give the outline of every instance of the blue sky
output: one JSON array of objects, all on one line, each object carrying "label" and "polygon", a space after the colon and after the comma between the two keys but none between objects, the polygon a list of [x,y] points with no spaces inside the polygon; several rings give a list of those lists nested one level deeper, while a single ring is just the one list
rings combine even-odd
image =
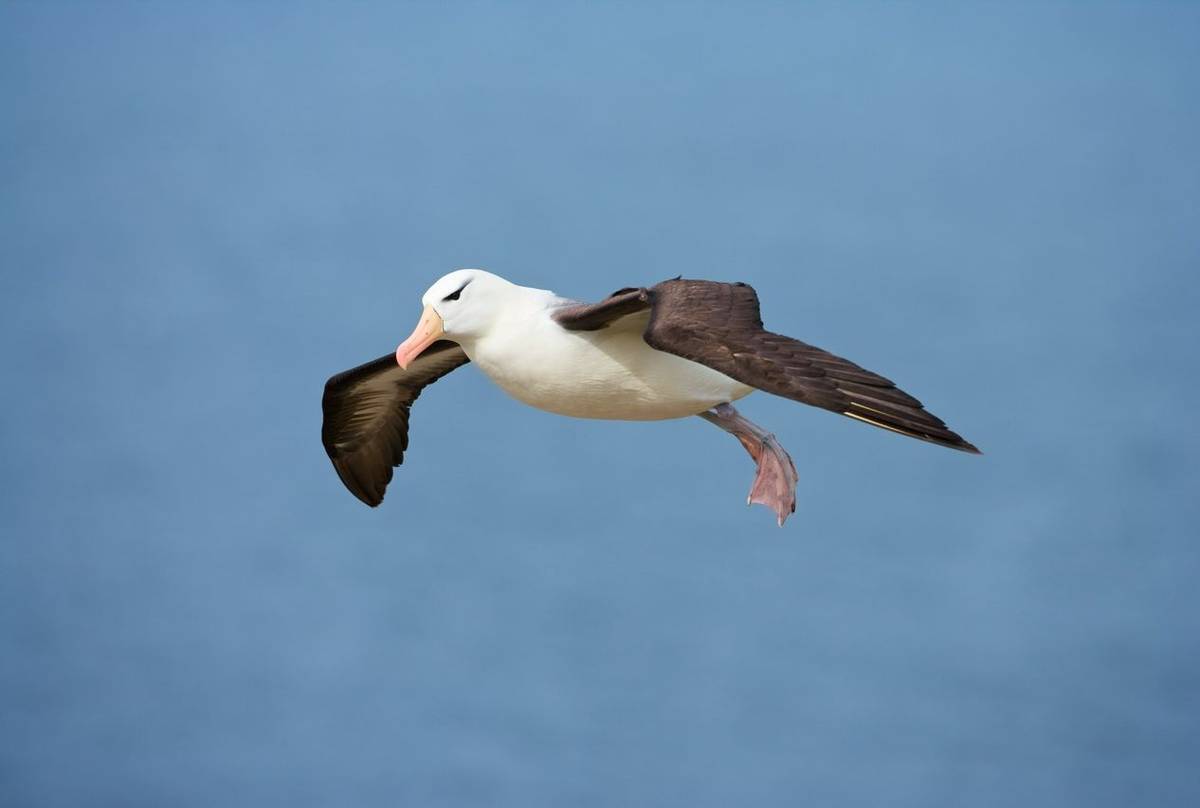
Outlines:
[{"label": "blue sky", "polygon": [[[17,805],[613,805],[1107,805],[1196,803],[1200,684],[1195,420],[1200,190],[1200,11],[1188,4],[420,4],[180,5],[23,3],[0,9],[0,147],[4,384],[0,480],[0,796]],[[409,332],[431,281],[457,266],[481,266],[518,282],[585,299],[676,275],[749,282],[760,291],[767,326],[842,354],[897,381],[987,453],[969,458],[759,394],[741,408],[780,437],[800,469],[798,514],[781,532],[767,511],[743,507],[753,468],[736,442],[698,419],[652,424],[578,422],[522,408],[468,366],[428,389],[413,411],[412,447],[383,507],[369,511],[342,489],[319,446],[320,390],[328,375],[391,350]]]}]

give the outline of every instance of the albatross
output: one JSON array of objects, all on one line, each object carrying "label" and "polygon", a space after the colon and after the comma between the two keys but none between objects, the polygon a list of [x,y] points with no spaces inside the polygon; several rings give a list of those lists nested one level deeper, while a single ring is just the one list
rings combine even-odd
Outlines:
[{"label": "albatross", "polygon": [[392,353],[329,378],[324,388],[322,442],[342,483],[364,504],[378,506],[408,447],[409,410],[425,387],[471,361],[505,392],[523,403],[552,413],[579,418],[648,421],[697,416],[735,436],[758,466],[746,504],[763,504],[773,510],[780,526],[795,509],[796,466],[772,433],[743,417],[732,405],[757,389],[836,413],[886,430],[976,455],[980,452],[890,380],[812,345],[763,329],[757,292],[746,284],[676,278],[647,287],[624,287],[598,303],[586,304],[543,290],[524,287],[480,269],[461,269],[439,278],[422,297],[423,312],[412,334]]}]

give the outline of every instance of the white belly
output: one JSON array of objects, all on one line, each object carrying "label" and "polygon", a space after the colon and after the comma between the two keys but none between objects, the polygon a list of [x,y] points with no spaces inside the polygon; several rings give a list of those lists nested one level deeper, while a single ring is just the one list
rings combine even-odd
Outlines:
[{"label": "white belly", "polygon": [[644,342],[640,328],[586,332],[567,332],[548,320],[518,336],[509,331],[504,339],[490,337],[462,347],[479,368],[511,396],[531,406],[559,414],[576,417],[621,420],[658,420],[694,415],[718,404],[743,398],[755,389],[707,367],[674,355],[655,350]]}]

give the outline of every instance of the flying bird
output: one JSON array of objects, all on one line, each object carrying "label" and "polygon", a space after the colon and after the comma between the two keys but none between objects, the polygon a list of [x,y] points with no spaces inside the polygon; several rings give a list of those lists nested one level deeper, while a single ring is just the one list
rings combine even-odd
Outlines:
[{"label": "flying bird", "polygon": [[747,501],[772,508],[780,526],[795,509],[796,470],[791,458],[772,434],[739,414],[732,403],[759,389],[928,442],[978,455],[978,450],[891,381],[831,353],[763,328],[756,291],[746,284],[674,278],[649,287],[625,287],[598,303],[586,304],[547,291],[519,286],[486,271],[462,268],[434,282],[422,298],[424,310],[414,331],[393,353],[331,377],[324,388],[322,442],[342,482],[361,502],[377,507],[408,446],[409,410],[425,386],[471,361],[509,395],[533,407],[570,417],[623,420],[657,420],[698,416],[735,436],[755,461],[757,470]]}]

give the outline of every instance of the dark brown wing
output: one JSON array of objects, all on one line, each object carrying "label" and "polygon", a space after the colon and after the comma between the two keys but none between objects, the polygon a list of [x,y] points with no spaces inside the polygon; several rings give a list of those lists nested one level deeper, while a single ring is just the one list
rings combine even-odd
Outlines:
[{"label": "dark brown wing", "polygon": [[331,377],[326,383],[322,403],[323,411],[322,442],[342,482],[360,500],[372,507],[378,506],[393,475],[392,468],[401,464],[408,445],[409,409],[424,387],[470,360],[456,343],[444,340],[433,343],[405,370],[398,365],[394,353]]},{"label": "dark brown wing", "polygon": [[624,289],[598,304],[565,307],[553,315],[562,326],[572,330],[596,330],[642,308],[651,312],[643,337],[651,347],[703,364],[755,388],[854,418],[863,422],[959,450],[977,453],[977,449],[951,430],[941,420],[924,409],[920,401],[898,389],[890,380],[816,347],[763,329],[756,292],[746,284],[674,279],[647,289]]},{"label": "dark brown wing", "polygon": [[576,331],[591,331],[601,329],[628,315],[649,309],[651,305],[650,291],[644,288],[625,288],[617,291],[604,300],[594,304],[575,304],[556,309],[552,315],[553,319],[566,329]]}]

